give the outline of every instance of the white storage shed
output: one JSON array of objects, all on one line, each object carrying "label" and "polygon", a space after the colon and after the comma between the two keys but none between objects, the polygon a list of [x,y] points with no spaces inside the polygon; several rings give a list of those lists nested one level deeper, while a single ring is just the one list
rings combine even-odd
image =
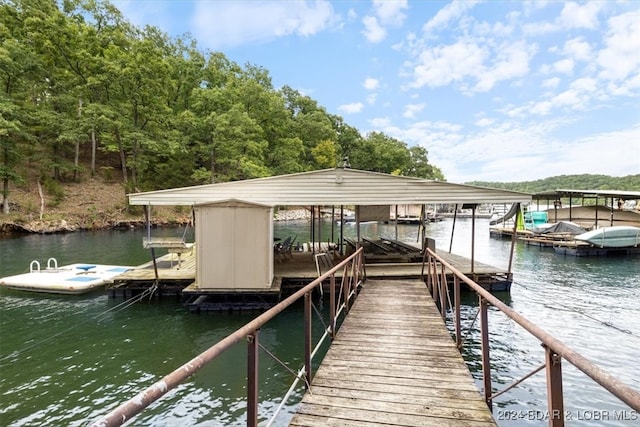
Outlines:
[{"label": "white storage shed", "polygon": [[273,275],[273,210],[271,206],[232,199],[211,203],[198,204],[194,206],[196,229],[195,239],[198,246],[196,253],[196,285],[201,289],[227,289],[231,290],[266,289],[270,288]]}]

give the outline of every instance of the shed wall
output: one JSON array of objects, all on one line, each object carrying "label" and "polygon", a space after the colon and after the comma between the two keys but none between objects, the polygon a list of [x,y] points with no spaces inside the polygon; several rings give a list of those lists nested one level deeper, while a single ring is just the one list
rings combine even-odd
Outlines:
[{"label": "shed wall", "polygon": [[265,289],[270,287],[273,276],[273,232],[271,224],[273,214],[272,208],[252,205],[212,205],[195,207],[196,225],[196,241],[198,246],[196,264],[196,283],[202,289]]}]

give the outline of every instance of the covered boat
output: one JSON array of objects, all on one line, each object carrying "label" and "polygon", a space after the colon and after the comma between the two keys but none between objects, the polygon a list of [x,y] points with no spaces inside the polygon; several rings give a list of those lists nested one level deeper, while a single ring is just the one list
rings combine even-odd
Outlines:
[{"label": "covered boat", "polygon": [[605,227],[594,230],[575,236],[575,240],[582,241],[604,248],[618,248],[639,246],[640,242],[640,227],[628,226],[613,226],[611,227]]},{"label": "covered boat", "polygon": [[542,225],[532,230],[535,233],[541,235],[554,235],[573,236],[583,234],[586,230],[578,225],[572,222],[568,221],[560,221],[556,223],[551,223]]}]

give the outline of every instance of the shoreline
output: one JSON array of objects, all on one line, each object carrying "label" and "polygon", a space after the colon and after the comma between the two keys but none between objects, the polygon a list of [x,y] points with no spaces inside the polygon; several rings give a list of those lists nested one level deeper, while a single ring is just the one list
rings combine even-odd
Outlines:
[{"label": "shoreline", "polygon": [[[36,234],[47,234],[66,233],[82,231],[107,230],[121,230],[143,228],[147,226],[146,220],[140,217],[111,219],[100,222],[94,221],[89,222],[84,218],[75,218],[71,215],[68,219],[54,220],[37,220],[25,223],[21,223],[12,221],[6,221],[0,222],[0,236],[10,236]],[[274,213],[274,221],[305,220],[310,220],[310,212],[306,209],[294,209],[290,210],[281,210]],[[171,227],[177,227],[186,225],[192,220],[188,217],[178,217],[166,218],[160,218],[152,219],[151,224],[152,228]]]}]

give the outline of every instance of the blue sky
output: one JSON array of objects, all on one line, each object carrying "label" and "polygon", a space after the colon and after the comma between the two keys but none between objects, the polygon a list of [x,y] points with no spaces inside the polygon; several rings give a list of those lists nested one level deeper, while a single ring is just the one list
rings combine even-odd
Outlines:
[{"label": "blue sky", "polygon": [[172,37],[190,33],[202,51],[220,51],[240,65],[249,63],[267,68],[277,89],[286,84],[318,101],[329,113],[337,114],[362,133],[379,130],[410,145],[422,145],[428,150],[430,162],[441,168],[448,181],[461,183],[476,180],[508,182],[534,180],[557,175],[590,173],[620,176],[640,173],[640,1],[452,1],[238,1],[113,0],[115,4],[135,26],[155,25]]}]

